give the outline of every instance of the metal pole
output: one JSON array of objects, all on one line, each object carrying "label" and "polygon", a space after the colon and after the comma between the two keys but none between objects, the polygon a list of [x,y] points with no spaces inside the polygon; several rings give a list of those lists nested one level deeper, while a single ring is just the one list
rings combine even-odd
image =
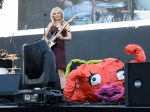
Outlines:
[{"label": "metal pole", "polygon": [[135,9],[134,4],[135,6],[134,2],[136,1],[132,0],[131,1],[131,20],[135,19],[134,18],[134,7]]},{"label": "metal pole", "polygon": [[92,0],[92,23],[96,22],[95,21],[95,0]]}]

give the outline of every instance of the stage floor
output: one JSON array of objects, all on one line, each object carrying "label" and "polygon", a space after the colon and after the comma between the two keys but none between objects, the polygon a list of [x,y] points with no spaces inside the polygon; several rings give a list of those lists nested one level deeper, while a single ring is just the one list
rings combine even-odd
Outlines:
[{"label": "stage floor", "polygon": [[81,104],[74,104],[58,103],[60,104],[50,105],[32,105],[20,106],[13,104],[8,105],[2,104],[0,104],[0,112],[9,112],[7,111],[12,112],[32,112],[30,111],[35,112],[93,112],[91,111],[96,112],[142,112],[142,111],[146,112],[150,112],[150,107],[128,107],[124,105],[108,105],[92,104],[87,103]]}]

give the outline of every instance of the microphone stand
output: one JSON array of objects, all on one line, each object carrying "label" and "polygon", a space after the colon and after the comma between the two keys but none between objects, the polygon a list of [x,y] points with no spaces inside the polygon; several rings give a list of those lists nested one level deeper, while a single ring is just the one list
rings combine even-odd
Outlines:
[{"label": "microphone stand", "polygon": [[18,53],[18,51],[13,38],[14,34],[14,32],[10,38],[10,43],[12,43],[14,48],[15,52]]},{"label": "microphone stand", "polygon": [[[14,34],[14,32],[10,38],[10,44],[11,42],[13,46],[16,54],[18,54],[19,54],[15,43],[13,38]],[[15,74],[15,70],[14,72],[13,68],[17,67],[15,65],[15,63],[14,61],[16,60],[12,59],[12,68],[11,72],[14,74]],[[14,56],[15,58],[15,55]],[[18,56],[19,56],[20,55],[18,55]]]},{"label": "microphone stand", "polygon": [[45,10],[43,15],[44,15],[43,21],[44,20],[43,24],[44,26],[43,25],[44,29],[44,40],[45,38],[45,32],[46,22],[47,14]]}]

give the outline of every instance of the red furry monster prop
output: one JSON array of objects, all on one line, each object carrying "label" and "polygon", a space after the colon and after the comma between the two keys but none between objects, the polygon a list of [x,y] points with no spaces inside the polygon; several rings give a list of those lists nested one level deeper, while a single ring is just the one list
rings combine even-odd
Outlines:
[{"label": "red furry monster prop", "polygon": [[132,60],[129,62],[133,63],[146,62],[146,58],[144,50],[138,45],[136,44],[130,44],[126,46],[124,50],[126,54],[130,55],[134,55],[135,56],[135,60]]},{"label": "red furry monster prop", "polygon": [[[124,100],[124,71],[122,71],[122,68],[124,68],[124,63],[120,60],[113,58],[105,58],[101,63],[95,64],[83,64],[78,67],[78,68],[71,71],[67,78],[66,84],[64,90],[64,99],[67,101],[90,102],[112,101],[117,101]],[[131,62],[145,62],[146,58],[144,52],[141,48],[141,47],[135,44],[131,44],[125,47],[125,52],[128,54],[132,54],[136,57],[134,61]]]}]

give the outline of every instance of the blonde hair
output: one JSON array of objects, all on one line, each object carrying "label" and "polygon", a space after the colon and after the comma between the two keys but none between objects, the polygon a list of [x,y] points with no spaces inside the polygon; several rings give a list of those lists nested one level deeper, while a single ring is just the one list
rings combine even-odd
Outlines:
[{"label": "blonde hair", "polygon": [[50,15],[50,17],[53,24],[55,21],[53,15],[56,10],[59,11],[60,11],[62,18],[62,23],[64,20],[64,14],[63,10],[59,7],[55,7],[51,10]]}]

